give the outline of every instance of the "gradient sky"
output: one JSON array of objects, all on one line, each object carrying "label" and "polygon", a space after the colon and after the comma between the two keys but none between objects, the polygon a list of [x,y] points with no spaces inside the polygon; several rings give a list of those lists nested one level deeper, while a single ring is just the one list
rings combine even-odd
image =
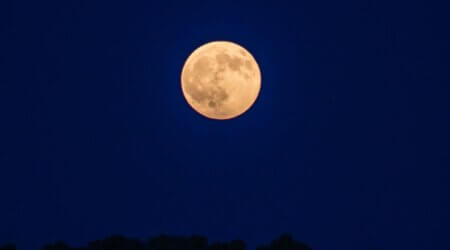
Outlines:
[{"label": "gradient sky", "polygon": [[[326,0],[316,1],[24,1],[1,0],[0,7],[0,243],[14,242],[22,249],[36,249],[44,243],[62,239],[77,246],[113,234],[144,238],[162,233],[187,235],[204,234],[212,240],[244,239],[251,245],[268,242],[284,231],[320,250],[401,249],[450,249],[450,48],[448,6],[427,1]],[[185,59],[197,46],[213,40],[230,40],[245,46],[256,57],[262,72],[262,88],[257,103],[244,115],[229,121],[209,120],[199,115],[187,105],[180,90],[180,73]]]}]

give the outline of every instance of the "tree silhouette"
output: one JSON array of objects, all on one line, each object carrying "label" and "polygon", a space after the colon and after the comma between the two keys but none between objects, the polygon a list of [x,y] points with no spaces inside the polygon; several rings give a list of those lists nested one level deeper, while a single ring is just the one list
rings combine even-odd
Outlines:
[{"label": "tree silhouette", "polygon": [[246,245],[244,241],[239,240],[235,240],[230,243],[221,243],[223,242],[211,244],[208,248],[208,250],[244,250],[246,249]]},{"label": "tree silhouette", "polygon": [[145,250],[144,244],[140,241],[136,239],[128,239],[123,236],[115,235],[107,238],[103,240],[100,240],[89,243],[88,248],[86,249],[93,250],[119,250],[123,249],[136,250]]},{"label": "tree silhouette", "polygon": [[12,244],[9,244],[5,245],[1,247],[0,246],[0,250],[16,250],[16,246]]},{"label": "tree silhouette", "polygon": [[181,250],[179,249],[188,250],[206,250],[208,247],[208,241],[206,237],[200,236],[193,236],[189,238],[185,237],[173,236],[161,235],[150,240],[148,244],[148,249],[155,250]]},{"label": "tree silhouette", "polygon": [[60,241],[58,242],[57,242],[53,244],[49,244],[44,246],[43,249],[44,250],[68,250],[72,249],[65,243]]},{"label": "tree silhouette", "polygon": [[[246,243],[241,240],[236,240],[229,242],[216,242],[208,245],[208,239],[205,237],[196,235],[189,237],[174,236],[162,235],[152,238],[147,241],[143,241],[136,239],[128,238],[118,235],[114,235],[102,240],[96,240],[89,243],[86,247],[74,248],[61,241],[51,244],[44,245],[43,250],[246,250]],[[296,241],[288,234],[283,234],[278,239],[274,240],[267,246],[261,246],[255,249],[257,250],[311,250],[310,247],[302,243]],[[4,245],[0,250],[16,250],[15,245]]]},{"label": "tree silhouette", "polygon": [[256,250],[311,250],[311,248],[305,244],[303,243],[297,242],[293,239],[291,235],[287,234],[283,234],[277,239],[272,241],[269,245],[270,246],[261,246],[256,248]]}]

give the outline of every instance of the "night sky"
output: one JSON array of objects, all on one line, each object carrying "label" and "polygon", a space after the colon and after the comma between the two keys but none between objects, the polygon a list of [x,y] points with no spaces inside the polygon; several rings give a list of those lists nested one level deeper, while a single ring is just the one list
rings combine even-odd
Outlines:
[{"label": "night sky", "polygon": [[[272,1],[23,1],[1,0],[0,8],[0,245],[11,241],[21,249],[37,249],[45,243],[61,240],[77,246],[114,234],[144,238],[164,233],[178,235],[204,234],[212,241],[239,239],[247,241],[250,247],[268,242],[285,231],[316,249],[327,250],[346,249],[417,250],[450,249],[450,40],[448,6],[430,1],[378,1],[374,0]],[[262,86],[259,98],[249,111],[236,119],[224,121],[210,120],[196,113],[184,100],[180,85],[181,68],[189,54],[200,45],[213,40],[231,40],[247,48],[258,61],[262,74]]]}]

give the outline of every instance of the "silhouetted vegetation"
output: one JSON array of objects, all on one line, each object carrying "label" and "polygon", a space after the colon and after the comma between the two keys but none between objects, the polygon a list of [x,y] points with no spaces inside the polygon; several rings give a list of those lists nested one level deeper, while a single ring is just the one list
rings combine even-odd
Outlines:
[{"label": "silhouetted vegetation", "polygon": [[279,239],[272,241],[270,245],[257,247],[256,250],[283,250],[287,249],[292,250],[311,250],[311,248],[305,244],[303,243],[297,242],[288,234],[282,234]]},{"label": "silhouetted vegetation", "polygon": [[10,244],[0,247],[0,250],[16,250],[16,246],[12,244]]},{"label": "silhouetted vegetation", "polygon": [[[229,242],[216,242],[209,244],[207,238],[202,236],[183,237],[160,235],[162,236],[155,237],[147,241],[142,241],[137,239],[127,238],[123,236],[112,236],[102,240],[98,240],[88,243],[88,245],[84,247],[71,247],[63,242],[58,242],[45,245],[41,250],[243,250],[247,249],[246,243],[241,240],[236,240]],[[279,238],[273,241],[268,246],[260,246],[255,250],[311,250],[311,248],[304,244],[296,241],[288,234],[284,234]],[[0,248],[0,250],[16,250],[15,245],[7,245]]]}]

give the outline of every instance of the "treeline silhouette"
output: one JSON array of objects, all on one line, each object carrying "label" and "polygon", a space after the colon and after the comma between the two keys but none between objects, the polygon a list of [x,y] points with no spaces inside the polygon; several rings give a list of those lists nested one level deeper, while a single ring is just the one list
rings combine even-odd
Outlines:
[{"label": "treeline silhouette", "polygon": [[[143,242],[140,240],[117,235],[118,236],[112,236],[102,240],[96,240],[89,243],[84,247],[69,247],[65,242],[60,242],[44,245],[42,250],[246,250],[247,246],[245,242],[241,240],[236,240],[229,242],[217,242],[209,244],[207,238],[202,236],[196,236],[186,237],[162,235]],[[258,246],[255,250],[311,250],[311,248],[305,244],[294,240],[289,234],[284,234],[267,245]],[[16,250],[16,246],[11,244],[0,247],[0,250]]]}]

